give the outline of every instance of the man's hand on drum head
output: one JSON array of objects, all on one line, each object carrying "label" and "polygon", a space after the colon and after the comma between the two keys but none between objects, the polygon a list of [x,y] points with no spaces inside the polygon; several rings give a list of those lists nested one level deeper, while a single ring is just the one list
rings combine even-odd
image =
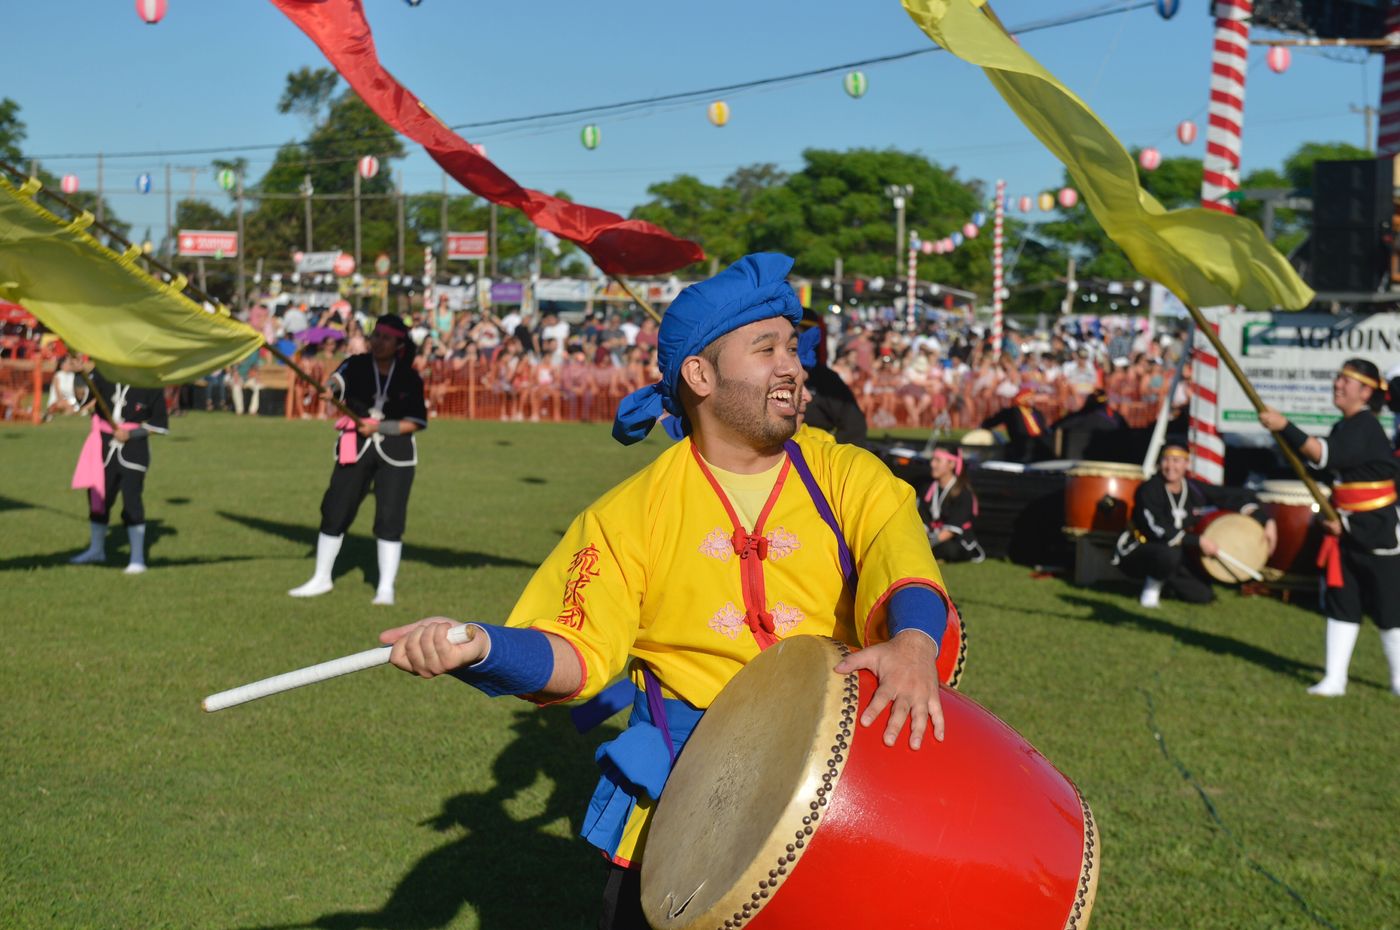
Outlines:
[{"label": "man's hand on drum head", "polygon": [[389,661],[393,666],[428,679],[481,660],[490,646],[490,639],[473,625],[466,628],[474,634],[472,639],[460,645],[448,642],[447,633],[458,622],[442,617],[432,617],[414,623],[383,631],[379,637],[380,642],[392,646]]},{"label": "man's hand on drum head", "polygon": [[875,675],[880,683],[860,719],[861,726],[870,726],[889,705],[890,714],[883,738],[885,745],[893,747],[906,721],[910,721],[910,747],[916,751],[921,747],[926,729],[931,723],[934,738],[941,742],[944,737],[944,720],[941,706],[936,662],[938,649],[931,637],[917,630],[905,630],[886,642],[866,647],[846,657],[835,668],[835,672],[843,675],[859,669],[867,669]]}]

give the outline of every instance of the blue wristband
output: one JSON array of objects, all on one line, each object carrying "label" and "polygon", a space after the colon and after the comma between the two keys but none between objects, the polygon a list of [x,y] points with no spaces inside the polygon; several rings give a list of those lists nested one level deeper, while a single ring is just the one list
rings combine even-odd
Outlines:
[{"label": "blue wristband", "polygon": [[898,589],[890,598],[888,606],[887,628],[891,638],[904,630],[913,629],[921,631],[929,635],[937,646],[941,646],[947,623],[947,606],[942,597],[929,588],[915,585],[908,585]]},{"label": "blue wristband", "polygon": [[490,639],[490,650],[486,658],[473,665],[453,670],[450,674],[490,696],[534,694],[544,688],[552,675],[554,667],[553,651],[546,635],[539,630],[482,625]]}]

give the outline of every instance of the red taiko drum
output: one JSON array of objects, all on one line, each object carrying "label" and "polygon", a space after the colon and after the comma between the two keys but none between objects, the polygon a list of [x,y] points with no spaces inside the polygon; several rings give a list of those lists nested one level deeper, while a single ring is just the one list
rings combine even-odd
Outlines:
[{"label": "red taiko drum", "polygon": [[[1266,512],[1275,520],[1277,527],[1277,544],[1267,563],[1268,567],[1286,575],[1315,576],[1318,571],[1316,560],[1324,530],[1314,519],[1319,509],[1303,482],[1288,480],[1265,481],[1258,496]],[[1331,490],[1323,487],[1325,493]]]},{"label": "red taiko drum", "polygon": [[808,930],[829,927],[1007,930],[1080,930],[1087,925],[1096,893],[1100,849],[1092,815],[1074,785],[1016,732],[970,699],[946,687],[941,693],[947,738],[940,744],[928,734],[919,752],[909,749],[907,726],[893,748],[882,743],[888,710],[869,727],[858,726],[859,715],[874,693],[877,681],[867,671],[839,677],[831,671],[847,650],[830,639],[798,635],[766,649],[728,684],[705,714],[682,752],[658,803],[642,855],[641,898],[645,916],[655,930]]},{"label": "red taiko drum", "polygon": [[1076,536],[1094,532],[1117,534],[1127,527],[1132,510],[1134,494],[1144,479],[1141,466],[1109,462],[1081,461],[1069,469],[1065,492],[1065,533]]}]

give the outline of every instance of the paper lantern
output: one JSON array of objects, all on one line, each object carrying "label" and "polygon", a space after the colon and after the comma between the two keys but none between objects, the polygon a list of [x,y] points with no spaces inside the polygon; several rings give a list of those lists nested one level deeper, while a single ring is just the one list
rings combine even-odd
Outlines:
[{"label": "paper lantern", "polygon": [[720,127],[726,125],[730,117],[730,109],[727,103],[723,101],[715,101],[708,106],[707,113],[709,121],[715,126]]},{"label": "paper lantern", "polygon": [[580,139],[582,144],[586,149],[591,150],[596,149],[601,140],[601,135],[600,130],[596,124],[587,124],[581,131]]},{"label": "paper lantern", "polygon": [[79,181],[77,176],[72,174],[67,174],[62,177],[60,185],[62,192],[66,194],[72,194],[77,192],[79,188]]},{"label": "paper lantern", "polygon": [[1156,170],[1160,166],[1161,160],[1161,155],[1158,149],[1152,147],[1148,147],[1141,150],[1138,159],[1140,165],[1143,170],[1148,172]]},{"label": "paper lantern", "polygon": [[851,71],[844,76],[843,83],[844,90],[851,98],[860,98],[866,93],[868,86],[867,79],[863,72],[859,71]]},{"label": "paper lantern", "polygon": [[961,245],[964,241],[964,235],[960,232],[955,232],[950,235],[950,240],[955,248]]},{"label": "paper lantern", "polygon": [[1274,46],[1269,51],[1266,58],[1268,66],[1274,73],[1282,74],[1289,69],[1291,62],[1291,52],[1289,48],[1282,46]]},{"label": "paper lantern", "polygon": [[1185,120],[1178,124],[1176,132],[1177,137],[1180,143],[1184,145],[1191,145],[1196,139],[1198,130],[1196,124],[1190,120]]},{"label": "paper lantern", "polygon": [[1028,213],[1032,211],[1033,207],[1033,201],[1031,197],[1027,196],[1023,196],[1019,198],[1019,208],[1022,213]]},{"label": "paper lantern", "polygon": [[357,162],[357,170],[361,178],[366,179],[371,179],[377,175],[379,170],[379,161],[373,156],[364,156]]},{"label": "paper lantern", "polygon": [[978,211],[972,214],[971,221],[973,225],[980,227],[986,224],[986,212]]},{"label": "paper lantern", "polygon": [[962,229],[963,236],[967,239],[975,239],[979,233],[979,227],[975,224],[969,221]]},{"label": "paper lantern", "polygon": [[224,168],[219,171],[216,177],[218,185],[225,191],[230,191],[237,185],[237,175],[232,169]]},{"label": "paper lantern", "polygon": [[1042,192],[1038,198],[1037,205],[1042,212],[1049,212],[1053,210],[1055,206],[1055,195],[1049,192]]},{"label": "paper lantern", "polygon": [[1079,196],[1076,190],[1070,187],[1066,187],[1061,189],[1058,193],[1057,199],[1060,206],[1065,209],[1070,209],[1077,205],[1079,200]]},{"label": "paper lantern", "polygon": [[146,24],[153,25],[163,19],[167,11],[167,0],[136,0],[135,6],[139,16]]},{"label": "paper lantern", "polygon": [[1180,5],[1180,0],[1156,0],[1156,9],[1160,17],[1165,20],[1170,20],[1178,12]]},{"label": "paper lantern", "polygon": [[136,180],[136,188],[139,193],[145,194],[149,194],[152,188],[152,179],[150,173],[140,173]]},{"label": "paper lantern", "polygon": [[934,250],[935,243],[932,241],[923,241],[919,247],[921,252],[926,255],[934,254],[935,248]]}]

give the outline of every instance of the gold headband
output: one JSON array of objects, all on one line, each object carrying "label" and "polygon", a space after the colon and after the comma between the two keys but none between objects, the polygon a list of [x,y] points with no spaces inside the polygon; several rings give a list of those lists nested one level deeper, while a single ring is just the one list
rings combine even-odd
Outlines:
[{"label": "gold headband", "polygon": [[1185,448],[1180,446],[1173,445],[1164,447],[1160,455],[1161,458],[1176,457],[1190,459],[1189,451]]},{"label": "gold headband", "polygon": [[1350,378],[1358,382],[1375,390],[1383,390],[1385,386],[1377,380],[1367,375],[1352,368],[1343,367],[1340,371],[1341,376]]}]

